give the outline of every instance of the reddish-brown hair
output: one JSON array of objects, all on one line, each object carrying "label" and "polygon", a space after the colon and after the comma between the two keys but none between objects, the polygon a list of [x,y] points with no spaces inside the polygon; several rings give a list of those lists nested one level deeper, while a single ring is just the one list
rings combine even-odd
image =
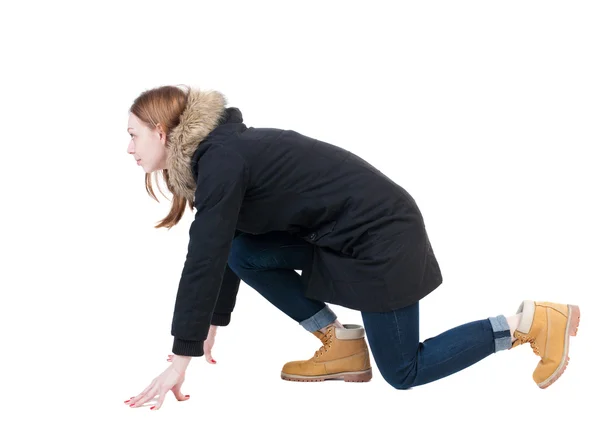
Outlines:
[{"label": "reddish-brown hair", "polygon": [[[186,106],[190,87],[184,84],[185,91],[176,86],[163,86],[145,91],[135,99],[129,110],[143,123],[151,129],[155,129],[159,123],[166,135],[168,140],[171,130],[179,124],[180,118]],[[183,215],[186,205],[193,210],[193,204],[183,197],[176,194],[169,184],[169,174],[167,169],[145,174],[145,185],[147,193],[158,202],[159,201],[154,192],[152,184],[152,173],[161,194],[167,198],[161,190],[158,176],[162,173],[163,179],[172,195],[172,203],[170,211],[167,216],[160,221],[154,228],[165,227],[169,229],[178,223]]]}]

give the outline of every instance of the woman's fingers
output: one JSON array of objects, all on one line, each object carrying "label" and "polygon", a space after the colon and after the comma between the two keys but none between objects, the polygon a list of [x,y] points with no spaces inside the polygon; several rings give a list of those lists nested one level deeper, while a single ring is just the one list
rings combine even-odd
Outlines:
[{"label": "woman's fingers", "polygon": [[137,403],[155,384],[156,384],[157,380],[156,377],[145,389],[136,396],[125,402],[126,403],[130,405]]},{"label": "woman's fingers", "polygon": [[134,405],[131,407],[138,407],[144,404],[151,399],[155,397],[159,390],[159,386],[157,382],[153,387],[148,390],[139,400],[135,401],[134,400]]},{"label": "woman's fingers", "polygon": [[[158,395],[158,401],[149,409],[156,410],[160,409],[169,390],[172,390],[179,401],[188,399],[190,395],[182,395],[181,390],[181,386],[185,379],[185,369],[188,363],[184,361],[183,363],[175,362],[162,373],[152,381],[150,385],[138,396],[126,401],[126,403],[132,402],[129,407],[140,407],[144,405],[153,398]],[[173,368],[177,365],[179,370]],[[175,360],[180,358],[173,358]]]},{"label": "woman's fingers", "polygon": [[180,381],[171,389],[175,397],[178,401],[184,401],[188,399],[189,399],[190,395],[183,395],[181,389],[183,381],[184,380]]},{"label": "woman's fingers", "polygon": [[210,339],[210,336],[204,343],[203,347],[204,351],[204,355],[207,362],[211,364],[216,364],[216,362],[212,356],[212,348],[214,344],[214,339]]},{"label": "woman's fingers", "polygon": [[159,389],[159,397],[157,402],[155,406],[151,407],[151,410],[159,410],[162,405],[164,401],[166,395],[169,389],[163,386]]},{"label": "woman's fingers", "polygon": [[212,357],[210,351],[206,351],[204,356],[205,356],[206,361],[212,364],[216,363]]},{"label": "woman's fingers", "polygon": [[173,358],[173,356],[175,355],[172,354],[168,355],[167,361],[170,362],[172,362]]},{"label": "woman's fingers", "polygon": [[190,397],[190,395],[182,395],[184,394],[180,391],[176,393],[175,391],[173,392],[175,396],[178,401],[185,401],[189,399]]}]

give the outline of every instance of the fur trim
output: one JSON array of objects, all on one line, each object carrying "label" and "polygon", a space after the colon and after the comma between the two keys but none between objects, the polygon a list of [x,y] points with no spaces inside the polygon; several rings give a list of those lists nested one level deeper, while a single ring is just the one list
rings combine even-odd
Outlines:
[{"label": "fur trim", "polygon": [[227,100],[222,93],[211,90],[207,91],[190,88],[187,105],[180,117],[180,123],[170,132],[167,143],[167,158],[166,162],[170,185],[176,195],[184,197],[193,203],[195,194],[196,184],[191,168],[191,159],[199,144],[218,124],[225,111]]}]

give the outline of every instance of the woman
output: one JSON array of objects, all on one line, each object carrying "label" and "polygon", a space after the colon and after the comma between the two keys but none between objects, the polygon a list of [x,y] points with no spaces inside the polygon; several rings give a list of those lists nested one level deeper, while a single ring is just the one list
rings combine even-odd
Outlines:
[{"label": "woman", "polygon": [[[210,354],[217,326],[228,326],[241,279],[324,343],[310,360],[289,362],[282,367],[283,380],[314,381],[339,378],[348,381],[368,381],[372,377],[369,348],[384,379],[395,388],[404,389],[437,380],[465,368],[498,351],[529,342],[541,359],[532,376],[540,388],[546,388],[562,374],[568,361],[569,336],[576,334],[580,309],[575,305],[522,301],[515,315],[490,317],[464,324],[420,343],[419,338],[419,301],[442,284],[442,275],[427,234],[421,212],[410,194],[364,160],[341,148],[289,130],[246,127],[239,109],[226,106],[226,98],[220,92],[167,86],[145,91],[134,102],[130,110],[128,130],[132,137],[128,151],[146,171],[146,191],[156,199],[152,189],[151,173],[161,173],[173,197],[170,213],[155,227],[171,227],[178,223],[187,207],[197,210],[189,231],[188,252],[177,292],[171,332],[174,337],[172,364],[137,396],[125,402],[136,408],[158,395],[158,403],[151,409],[159,409],[170,389],[179,401],[189,398],[180,392],[190,358],[202,356],[214,363]],[[327,303],[332,303],[360,311],[364,325],[340,323]]]}]

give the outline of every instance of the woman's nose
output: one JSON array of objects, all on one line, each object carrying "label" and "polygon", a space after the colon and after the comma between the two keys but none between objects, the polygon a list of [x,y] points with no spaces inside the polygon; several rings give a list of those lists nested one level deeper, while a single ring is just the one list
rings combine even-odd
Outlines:
[{"label": "woman's nose", "polygon": [[131,154],[135,153],[133,151],[133,141],[131,141],[128,146],[127,151],[127,153]]}]

